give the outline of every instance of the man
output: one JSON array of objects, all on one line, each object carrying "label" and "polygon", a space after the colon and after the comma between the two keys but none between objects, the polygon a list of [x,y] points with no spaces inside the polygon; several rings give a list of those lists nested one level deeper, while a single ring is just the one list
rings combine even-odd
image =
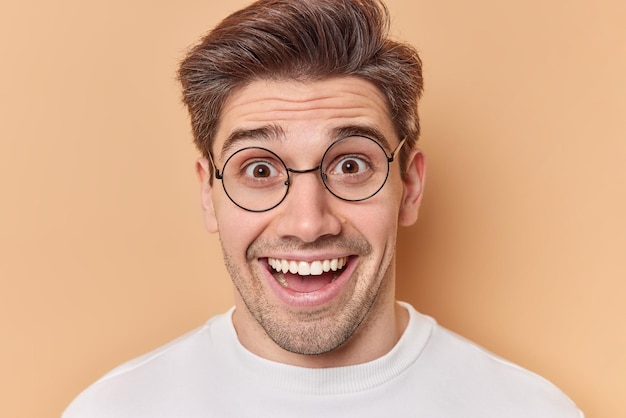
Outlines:
[{"label": "man", "polygon": [[179,71],[184,101],[190,112],[195,141],[203,156],[196,162],[207,230],[219,233],[226,265],[236,290],[235,308],[187,335],[155,351],[115,369],[82,393],[66,411],[64,417],[379,417],[383,416],[438,417],[582,417],[573,403],[549,382],[490,354],[441,327],[409,305],[395,301],[395,245],[398,226],[415,223],[424,186],[424,156],[415,146],[419,133],[417,101],[422,91],[421,62],[413,47],[387,39],[388,19],[385,6],[375,0],[262,0],[228,17],[189,52]]}]

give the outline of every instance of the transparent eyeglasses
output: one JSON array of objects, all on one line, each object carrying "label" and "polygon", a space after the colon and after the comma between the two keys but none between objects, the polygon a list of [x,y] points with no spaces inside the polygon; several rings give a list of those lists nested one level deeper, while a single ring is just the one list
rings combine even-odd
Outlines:
[{"label": "transparent eyeglasses", "polygon": [[328,191],[341,200],[353,202],[361,201],[371,198],[381,190],[387,181],[390,163],[394,161],[395,156],[407,140],[404,138],[389,155],[378,141],[365,136],[348,136],[333,142],[326,150],[319,165],[313,168],[300,170],[288,167],[276,153],[261,147],[246,147],[235,152],[227,159],[221,171],[215,165],[210,155],[211,163],[215,170],[215,178],[222,181],[223,189],[231,201],[240,208],[252,212],[263,212],[276,208],[286,197],[292,182],[292,175],[319,172],[321,180]]}]

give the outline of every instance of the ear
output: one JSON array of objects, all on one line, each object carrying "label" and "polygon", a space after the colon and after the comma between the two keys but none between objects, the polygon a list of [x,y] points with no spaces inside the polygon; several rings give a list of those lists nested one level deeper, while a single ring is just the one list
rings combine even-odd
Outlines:
[{"label": "ear", "polygon": [[217,223],[212,198],[212,194],[211,175],[212,167],[209,161],[205,158],[197,158],[196,165],[196,172],[200,184],[201,194],[201,202],[205,227],[209,232],[214,233],[218,231]]},{"label": "ear", "polygon": [[404,191],[399,213],[399,224],[403,226],[409,226],[416,222],[424,188],[425,172],[425,164],[423,152],[418,149],[413,149],[409,155],[406,172],[402,180]]}]

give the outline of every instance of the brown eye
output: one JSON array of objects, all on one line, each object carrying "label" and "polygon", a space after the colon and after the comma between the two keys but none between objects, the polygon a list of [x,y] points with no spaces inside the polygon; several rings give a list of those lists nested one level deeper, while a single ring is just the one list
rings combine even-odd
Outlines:
[{"label": "brown eye", "polygon": [[359,170],[359,164],[354,160],[346,160],[342,162],[341,167],[341,171],[346,174],[353,174],[358,172]]},{"label": "brown eye", "polygon": [[257,162],[249,165],[245,170],[248,175],[255,178],[267,178],[273,175],[276,175],[276,170],[269,165],[265,163],[261,162]]},{"label": "brown eye", "polygon": [[369,165],[363,158],[352,156],[346,156],[337,162],[330,174],[337,175],[352,175],[359,174],[368,170]]},{"label": "brown eye", "polygon": [[253,168],[254,177],[268,177],[270,173],[269,169],[265,166],[261,165],[258,165]]}]

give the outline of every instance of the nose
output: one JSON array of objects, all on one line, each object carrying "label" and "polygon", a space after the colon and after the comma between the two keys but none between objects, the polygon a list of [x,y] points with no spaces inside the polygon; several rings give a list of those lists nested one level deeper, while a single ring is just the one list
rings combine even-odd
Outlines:
[{"label": "nose", "polygon": [[312,171],[295,172],[291,177],[291,185],[287,196],[278,208],[281,212],[277,223],[277,232],[280,236],[297,238],[304,242],[312,242],[324,236],[337,235],[341,232],[342,223],[340,218],[333,212],[332,207],[335,199],[327,190],[320,179],[318,170]]}]

